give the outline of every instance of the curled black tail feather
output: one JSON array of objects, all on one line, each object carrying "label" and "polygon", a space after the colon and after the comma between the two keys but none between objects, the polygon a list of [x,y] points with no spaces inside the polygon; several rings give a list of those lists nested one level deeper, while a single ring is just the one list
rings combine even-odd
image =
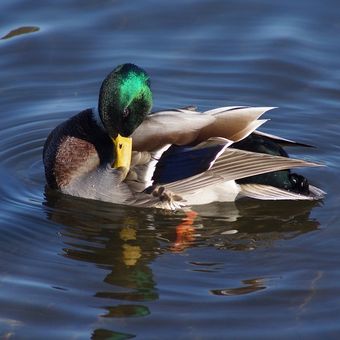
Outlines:
[{"label": "curled black tail feather", "polygon": [[[268,185],[283,189],[297,193],[307,195],[309,194],[309,184],[307,179],[301,175],[293,173],[289,170],[281,170],[245,178],[235,181],[239,184],[259,184]],[[249,151],[268,154],[285,157],[289,157],[286,151],[277,143],[267,137],[254,134],[251,135],[239,142],[232,145],[233,148]]]}]

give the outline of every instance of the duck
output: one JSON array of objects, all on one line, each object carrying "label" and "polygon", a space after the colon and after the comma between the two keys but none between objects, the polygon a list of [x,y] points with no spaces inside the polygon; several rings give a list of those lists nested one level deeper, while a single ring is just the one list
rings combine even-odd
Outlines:
[{"label": "duck", "polygon": [[46,139],[43,150],[43,160],[47,187],[68,195],[126,205],[176,210],[189,206],[219,202],[231,202],[243,197],[264,200],[318,200],[323,198],[325,192],[309,183],[304,176],[291,172],[296,167],[317,167],[323,164],[312,161],[290,158],[283,146],[310,146],[263,132],[257,129],[266,122],[261,116],[275,107],[227,106],[200,112],[193,106],[152,112],[153,96],[150,84],[150,78],[146,71],[134,64],[127,63],[117,66],[104,80],[100,88],[97,107],[86,109],[64,121],[53,129]]}]

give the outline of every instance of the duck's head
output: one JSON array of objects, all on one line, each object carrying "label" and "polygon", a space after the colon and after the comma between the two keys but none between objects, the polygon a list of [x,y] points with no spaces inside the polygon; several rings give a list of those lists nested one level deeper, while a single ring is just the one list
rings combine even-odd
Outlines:
[{"label": "duck's head", "polygon": [[129,137],[133,132],[142,122],[151,109],[152,105],[152,94],[150,88],[149,76],[144,70],[133,64],[123,64],[115,68],[104,80],[101,86],[99,97],[98,110],[103,124],[111,138],[115,138],[119,134],[124,137]]},{"label": "duck's head", "polygon": [[146,116],[150,111],[152,106],[152,93],[150,87],[149,76],[144,70],[133,64],[123,64],[115,68],[104,80],[101,87],[99,96],[98,111],[102,122],[107,132],[112,139],[116,147],[116,154],[115,167],[129,167],[132,143],[131,138],[128,138],[143,121]]}]

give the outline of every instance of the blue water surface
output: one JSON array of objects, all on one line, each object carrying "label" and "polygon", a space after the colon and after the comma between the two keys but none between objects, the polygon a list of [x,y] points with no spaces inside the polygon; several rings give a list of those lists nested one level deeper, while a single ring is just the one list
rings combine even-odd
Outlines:
[{"label": "blue water surface", "polygon": [[[269,1],[259,0],[117,1],[64,0],[58,1],[2,0],[0,6],[0,184],[0,338],[13,339],[247,339],[338,339],[340,335],[340,268],[339,190],[340,52],[340,3],[334,0]],[[307,148],[287,149],[291,155],[324,163],[328,167],[300,170],[313,184],[328,192],[323,202],[266,202],[247,200],[226,204],[213,204],[195,209],[197,216],[146,209],[138,209],[73,198],[46,190],[41,155],[44,142],[48,134],[58,123],[85,108],[96,106],[100,82],[116,65],[127,62],[137,63],[150,74],[156,109],[192,105],[196,105],[202,110],[228,105],[279,106],[265,115],[270,119],[262,130],[315,145],[315,149]]]}]

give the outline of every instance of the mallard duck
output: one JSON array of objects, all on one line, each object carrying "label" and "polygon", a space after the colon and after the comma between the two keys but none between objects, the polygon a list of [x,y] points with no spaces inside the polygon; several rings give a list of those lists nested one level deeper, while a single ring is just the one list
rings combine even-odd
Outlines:
[{"label": "mallard duck", "polygon": [[259,119],[263,113],[274,108],[270,107],[222,107],[200,113],[193,107],[162,111],[151,113],[152,99],[149,76],[144,70],[134,64],[124,64],[115,68],[104,80],[100,88],[98,108],[84,110],[57,126],[49,135],[44,145],[43,156],[47,185],[64,193],[70,195],[122,204],[170,209],[174,209],[187,205],[204,204],[217,201],[233,201],[238,198],[246,196],[257,199],[278,200],[308,200],[319,199],[324,195],[323,191],[309,184],[305,178],[291,172],[291,168],[300,167],[321,166],[317,163],[289,158],[282,145],[302,145],[296,142],[261,132],[257,130],[267,120]]}]

